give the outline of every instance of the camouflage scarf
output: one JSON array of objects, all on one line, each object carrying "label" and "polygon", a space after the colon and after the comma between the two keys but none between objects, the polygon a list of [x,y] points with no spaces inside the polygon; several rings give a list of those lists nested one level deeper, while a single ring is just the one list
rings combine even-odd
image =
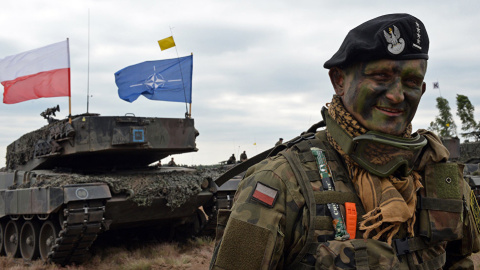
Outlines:
[{"label": "camouflage scarf", "polygon": [[[421,177],[419,173],[414,171],[407,177],[398,178],[393,175],[383,178],[370,173],[361,167],[346,154],[331,136],[327,128],[327,138],[329,142],[342,156],[346,162],[350,178],[351,178],[357,193],[361,200],[366,213],[363,217],[364,219],[360,224],[359,229],[365,232],[363,235],[365,239],[369,237],[373,239],[385,241],[390,244],[394,236],[399,230],[403,223],[406,223],[408,236],[414,237],[415,210],[417,198],[416,191],[423,187],[420,181]],[[346,110],[339,96],[335,96],[328,107],[328,112],[337,123],[353,137],[361,135],[368,131]],[[411,137],[412,125],[409,124],[402,137]]]}]

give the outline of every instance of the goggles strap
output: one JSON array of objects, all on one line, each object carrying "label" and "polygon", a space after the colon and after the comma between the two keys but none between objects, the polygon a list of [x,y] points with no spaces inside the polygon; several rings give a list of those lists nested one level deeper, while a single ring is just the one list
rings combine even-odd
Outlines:
[{"label": "goggles strap", "polygon": [[346,154],[350,154],[353,150],[354,143],[353,142],[353,137],[349,134],[342,128],[338,125],[338,124],[330,115],[327,108],[323,107],[321,112],[323,117],[325,120],[328,130],[332,137]]}]

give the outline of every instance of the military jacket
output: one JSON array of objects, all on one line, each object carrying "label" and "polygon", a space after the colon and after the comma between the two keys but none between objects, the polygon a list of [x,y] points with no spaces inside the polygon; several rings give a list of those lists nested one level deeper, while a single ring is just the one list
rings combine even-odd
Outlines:
[{"label": "military jacket", "polygon": [[[358,223],[365,212],[346,171],[346,166],[340,156],[326,141],[325,131],[320,131],[315,135],[315,139],[303,142],[261,162],[249,168],[235,195],[234,204],[232,210],[219,212],[217,232],[219,241],[213,254],[211,269],[443,269],[475,269],[468,255],[479,250],[478,234],[470,209],[470,189],[461,176],[460,169],[445,168],[427,167],[422,174],[425,190],[418,192],[419,200],[417,209],[416,238],[405,238],[405,232],[401,230],[392,245],[372,239],[363,239],[363,233],[357,230],[355,239],[342,241],[333,239],[334,232],[331,218],[325,205],[330,202],[338,202],[345,217],[344,202],[352,202],[356,205]],[[308,154],[310,146],[320,146],[326,151],[327,161],[332,171],[335,184],[335,192],[323,191],[316,161]],[[424,183],[443,176],[437,173],[442,171],[449,171],[457,175],[449,177],[457,179],[458,198],[453,199],[451,192],[447,195],[446,204],[439,185]],[[445,210],[453,203],[457,206]],[[434,197],[440,193],[439,199]]]}]

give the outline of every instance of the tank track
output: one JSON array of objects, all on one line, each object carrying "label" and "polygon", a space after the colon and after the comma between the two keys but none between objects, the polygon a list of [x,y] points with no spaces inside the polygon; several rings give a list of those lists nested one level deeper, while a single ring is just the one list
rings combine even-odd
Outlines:
[{"label": "tank track", "polygon": [[102,199],[93,201],[85,201],[71,202],[67,204],[63,212],[63,216],[59,215],[62,227],[55,241],[55,244],[52,249],[48,254],[49,261],[63,265],[74,263],[78,264],[83,262],[90,256],[89,249],[92,244],[104,227],[104,219],[105,205]]}]

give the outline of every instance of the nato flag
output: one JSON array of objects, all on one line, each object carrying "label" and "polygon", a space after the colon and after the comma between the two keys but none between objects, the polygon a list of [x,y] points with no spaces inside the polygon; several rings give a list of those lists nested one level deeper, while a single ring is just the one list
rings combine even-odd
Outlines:
[{"label": "nato flag", "polygon": [[193,55],[185,57],[154,61],[147,61],[121,69],[115,73],[115,81],[118,88],[118,93],[120,98],[126,101],[131,102],[135,101],[140,95],[152,100],[160,100],[167,101],[191,103],[191,99]]}]

